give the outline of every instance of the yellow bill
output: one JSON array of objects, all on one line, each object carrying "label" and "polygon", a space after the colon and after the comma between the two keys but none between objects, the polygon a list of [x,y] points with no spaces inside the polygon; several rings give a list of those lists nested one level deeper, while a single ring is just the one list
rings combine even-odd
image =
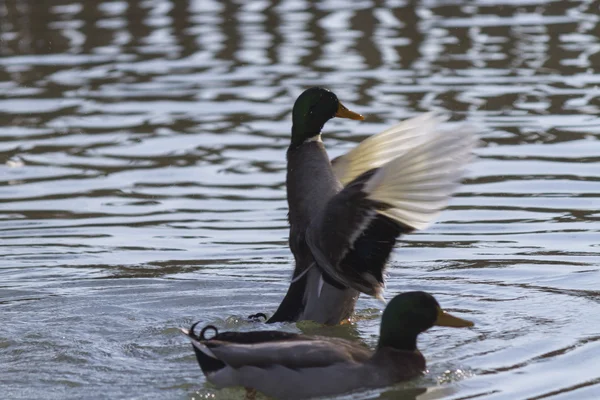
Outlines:
[{"label": "yellow bill", "polygon": [[340,102],[335,117],[352,119],[353,120],[364,120],[364,116],[361,115],[352,111],[347,108]]},{"label": "yellow bill", "polygon": [[440,308],[438,308],[438,313],[435,325],[439,326],[452,327],[470,327],[474,326],[474,322],[460,318],[452,315],[444,311]]}]

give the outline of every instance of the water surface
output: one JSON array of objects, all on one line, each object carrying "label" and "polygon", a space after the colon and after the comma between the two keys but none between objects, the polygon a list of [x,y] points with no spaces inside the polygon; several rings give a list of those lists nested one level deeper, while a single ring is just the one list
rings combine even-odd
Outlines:
[{"label": "water surface", "polygon": [[[288,145],[293,101],[307,86],[322,85],[334,90],[346,105],[368,117],[364,122],[333,120],[326,126],[324,141],[333,157],[400,120],[433,109],[452,111],[453,120],[466,120],[482,126],[482,144],[467,181],[433,227],[405,238],[394,252],[386,295],[409,290],[429,290],[448,309],[477,323],[471,330],[432,329],[418,343],[429,361],[429,374],[416,381],[383,390],[356,394],[346,398],[600,399],[599,227],[600,181],[600,31],[597,1],[483,0],[468,2],[447,0],[283,1],[137,0],[115,1],[79,0],[0,0],[0,366],[0,386],[3,399],[132,398],[156,399],[243,398],[238,390],[218,391],[206,384],[188,344],[177,328],[201,320],[224,329],[251,329],[237,319],[254,312],[273,312],[286,291],[293,263],[286,240],[285,150]],[[376,342],[380,303],[363,297],[356,306],[360,318],[352,327],[330,333]]]}]

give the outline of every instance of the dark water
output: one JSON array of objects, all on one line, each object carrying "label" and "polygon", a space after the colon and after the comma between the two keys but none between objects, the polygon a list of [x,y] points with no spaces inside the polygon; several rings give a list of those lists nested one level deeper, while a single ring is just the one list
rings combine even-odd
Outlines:
[{"label": "dark water", "polygon": [[[9,399],[120,398],[160,399],[243,398],[239,390],[218,391],[206,385],[187,342],[177,329],[198,319],[232,329],[249,329],[235,318],[255,312],[274,312],[287,287],[293,261],[286,243],[285,151],[289,138],[291,105],[304,88],[318,84],[333,89],[347,106],[367,116],[366,122],[332,120],[323,137],[331,155],[341,154],[363,138],[405,118],[432,109],[453,110],[454,118],[482,125],[482,144],[465,185],[435,226],[405,238],[393,255],[387,294],[416,289],[432,291],[445,307],[477,322],[473,330],[434,329],[419,340],[431,368],[425,377],[392,389],[356,394],[354,398],[385,398],[600,399],[600,247],[600,88],[599,1],[484,0],[476,1],[281,1],[133,0],[122,1],[0,0],[0,397]],[[364,297],[358,303],[359,322],[335,333],[375,343],[380,303]]]}]

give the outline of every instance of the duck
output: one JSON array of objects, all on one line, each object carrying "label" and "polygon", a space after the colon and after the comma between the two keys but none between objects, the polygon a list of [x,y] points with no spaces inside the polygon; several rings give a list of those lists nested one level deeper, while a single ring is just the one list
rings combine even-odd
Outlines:
[{"label": "duck", "polygon": [[[383,296],[387,263],[398,237],[428,227],[444,208],[458,185],[476,142],[474,129],[469,126],[443,130],[440,125],[446,118],[438,113],[426,113],[404,121],[380,133],[367,138],[349,152],[330,161],[322,139],[322,131],[326,122],[335,117],[361,121],[365,117],[345,107],[333,92],[320,86],[306,89],[295,101],[292,112],[291,141],[286,153],[287,163],[286,185],[288,206],[289,244],[295,263],[290,285],[279,307],[266,322],[270,323],[309,320],[322,324],[334,325],[349,321],[360,293],[386,301]],[[266,314],[259,313],[248,317],[252,319]]]},{"label": "duck", "polygon": [[[248,395],[255,395],[257,391],[276,399],[298,399],[336,395],[358,390],[380,388],[417,377],[426,370],[426,360],[417,347],[417,336],[433,326],[458,327],[473,327],[474,322],[451,315],[441,308],[438,302],[431,294],[420,291],[398,294],[387,305],[382,315],[379,339],[376,348],[372,350],[358,342],[334,337],[313,336],[281,331],[220,332],[212,325],[205,326],[198,335],[193,332],[198,322],[188,330],[182,329],[191,341],[197,361],[207,380],[219,388],[240,386],[246,388]],[[212,337],[207,337],[212,330]]]}]

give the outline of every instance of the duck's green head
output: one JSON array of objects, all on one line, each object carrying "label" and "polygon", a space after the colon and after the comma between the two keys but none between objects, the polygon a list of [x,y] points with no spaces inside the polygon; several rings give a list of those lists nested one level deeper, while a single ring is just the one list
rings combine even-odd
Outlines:
[{"label": "duck's green head", "polygon": [[435,325],[450,327],[473,327],[473,322],[456,317],[442,310],[439,304],[433,296],[421,291],[403,293],[393,298],[387,305],[382,317],[379,347],[391,347],[396,349],[412,351],[416,350],[416,343],[418,335]]},{"label": "duck's green head", "polygon": [[325,123],[332,118],[337,117],[358,120],[364,120],[363,116],[351,111],[341,104],[336,95],[332,92],[326,89],[318,87],[314,87],[304,91],[298,98],[295,103],[293,109],[292,145],[297,146],[312,138],[318,137]]}]

